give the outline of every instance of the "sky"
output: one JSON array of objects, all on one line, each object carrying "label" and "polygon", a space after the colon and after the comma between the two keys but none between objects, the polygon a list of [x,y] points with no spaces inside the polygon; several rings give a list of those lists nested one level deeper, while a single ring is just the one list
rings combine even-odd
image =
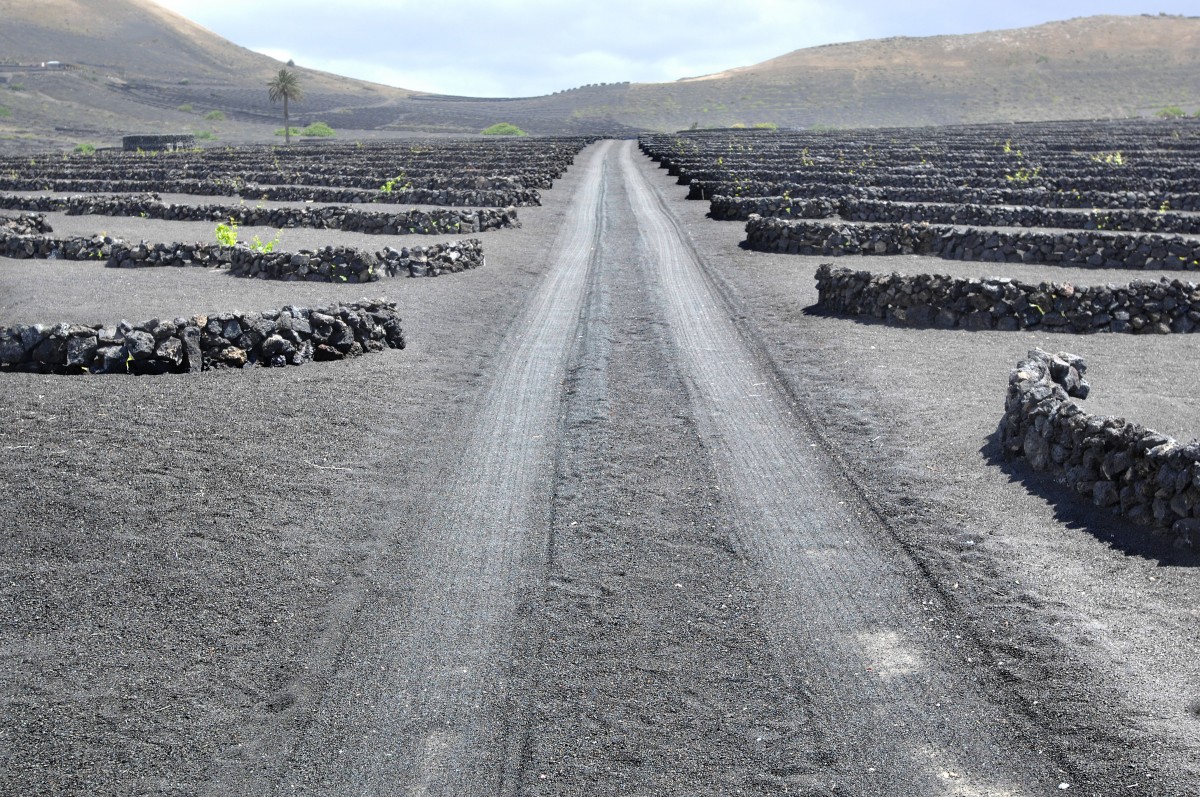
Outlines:
[{"label": "sky", "polygon": [[299,65],[412,90],[470,96],[508,97],[535,96],[598,82],[664,82],[749,65],[805,47],[875,38],[967,33],[1026,26],[1093,14],[1200,14],[1196,0],[1154,0],[1153,5],[1125,0],[1082,0],[979,2],[934,2],[930,0],[599,0],[585,3],[546,0],[182,0],[154,0],[241,46]]}]

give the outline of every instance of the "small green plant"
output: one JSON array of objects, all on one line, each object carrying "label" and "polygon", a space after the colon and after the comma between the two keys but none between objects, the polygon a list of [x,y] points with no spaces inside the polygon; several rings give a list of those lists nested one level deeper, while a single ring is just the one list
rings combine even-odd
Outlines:
[{"label": "small green plant", "polygon": [[187,113],[192,113],[194,110],[194,106],[189,103],[185,103],[178,106],[176,110]]},{"label": "small green plant", "polygon": [[380,187],[380,191],[386,194],[390,194],[395,190],[406,191],[412,187],[411,181],[408,180],[405,171],[401,170],[396,177],[392,178],[387,181]]},{"label": "small green plant", "polygon": [[1036,180],[1040,175],[1041,167],[1039,166],[1031,169],[1027,168],[1018,169],[1015,173],[1009,173],[1005,175],[1005,179],[1011,182],[1027,183]]},{"label": "small green plant", "polygon": [[1125,165],[1126,161],[1121,151],[1114,152],[1103,152],[1094,154],[1089,157],[1092,161],[1109,165],[1121,166]]},{"label": "small green plant", "polygon": [[288,137],[292,136],[305,137],[332,137],[336,135],[336,131],[323,122],[315,122],[303,128],[294,127],[284,128],[279,128],[274,131],[274,135]]},{"label": "small green plant", "polygon": [[255,235],[249,245],[252,250],[261,253],[269,253],[273,251],[280,242],[282,230],[276,232],[274,239],[265,242],[261,240],[259,236]]},{"label": "small green plant", "polygon": [[218,243],[223,246],[233,246],[237,244],[238,240],[238,225],[234,219],[230,216],[228,224],[222,222],[217,224],[215,231],[215,236]]},{"label": "small green plant", "polygon": [[527,134],[524,130],[510,123],[505,122],[494,124],[481,131],[481,135],[498,136],[526,136]]},{"label": "small green plant", "polygon": [[96,150],[95,145],[88,143],[80,143],[75,146],[73,150],[74,154],[87,155],[94,155]]},{"label": "small green plant", "polygon": [[217,137],[215,135],[212,131],[204,130],[199,130],[194,133],[194,137],[198,140],[213,140]]},{"label": "small green plant", "polygon": [[335,130],[326,123],[322,121],[318,121],[312,123],[301,129],[300,135],[308,137],[334,137],[336,134]]},{"label": "small green plant", "polygon": [[771,122],[760,122],[753,125],[754,129],[777,130],[779,129],[778,124]]},{"label": "small green plant", "polygon": [[1178,106],[1172,105],[1160,109],[1155,115],[1160,118],[1167,119],[1181,118],[1187,116],[1186,112]]},{"label": "small green plant", "polygon": [[1161,203],[1158,209],[1158,214],[1163,214],[1167,212],[1171,209],[1171,205],[1168,199],[1164,199]]},{"label": "small green plant", "polygon": [[204,119],[211,121],[223,121],[226,119],[226,115],[220,110],[212,110],[204,114]]},{"label": "small green plant", "polygon": [[8,87],[10,91],[17,92],[24,91],[25,88],[23,84],[14,82],[15,83],[9,83]]},{"label": "small green plant", "polygon": [[11,118],[13,112],[8,108],[6,106],[0,105],[0,119]]}]

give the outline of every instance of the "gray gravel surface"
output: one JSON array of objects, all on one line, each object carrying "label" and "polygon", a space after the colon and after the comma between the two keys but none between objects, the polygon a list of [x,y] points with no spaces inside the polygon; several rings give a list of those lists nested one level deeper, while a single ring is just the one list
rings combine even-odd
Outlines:
[{"label": "gray gravel surface", "polygon": [[[1032,345],[1088,356],[1093,411],[1125,415],[1182,439],[1197,434],[1199,336],[1090,336],[909,330],[813,314],[815,259],[743,251],[741,224],[712,222],[672,179],[619,143],[591,147],[537,208],[521,209],[524,228],[483,234],[488,266],[461,274],[348,286],[242,280],[196,267],[117,272],[96,264],[0,260],[0,323],[136,319],[384,295],[399,302],[409,348],[338,363],[162,377],[0,375],[1,537],[0,792],[18,794],[675,794],[1036,795],[1053,793],[1183,795],[1200,790],[1200,663],[1194,654],[1200,590],[1196,553],[1172,549],[991,454],[1009,371]],[[174,240],[211,238],[211,226],[56,216],[55,228]],[[991,275],[1001,266],[914,258],[840,260],[872,269]],[[1003,276],[1089,283],[1096,271],[1004,269]],[[284,248],[311,232],[313,245],[382,237],[288,229]]]}]

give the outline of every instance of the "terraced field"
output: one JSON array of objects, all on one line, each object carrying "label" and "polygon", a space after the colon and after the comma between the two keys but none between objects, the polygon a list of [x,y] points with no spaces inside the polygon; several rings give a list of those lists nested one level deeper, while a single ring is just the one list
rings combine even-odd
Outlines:
[{"label": "terraced field", "polygon": [[794,133],[714,131],[603,142],[583,138],[421,142],[7,160],[0,167],[6,221],[0,258],[0,478],[10,488],[1,501],[0,791],[17,794],[844,795],[1184,795],[1200,789],[1200,666],[1194,654],[1200,473],[1194,442],[1200,398],[1200,289],[1195,285],[1198,127],[1185,123],[1095,123]]}]

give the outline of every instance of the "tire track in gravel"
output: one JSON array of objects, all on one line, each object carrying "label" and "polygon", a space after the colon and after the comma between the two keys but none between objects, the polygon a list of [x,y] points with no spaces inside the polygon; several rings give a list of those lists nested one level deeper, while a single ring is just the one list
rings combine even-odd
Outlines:
[{"label": "tire track in gravel", "polygon": [[654,187],[633,164],[633,145],[625,145],[620,156],[627,191],[654,261],[678,350],[726,495],[741,518],[739,533],[766,585],[764,617],[780,660],[794,662],[794,686],[806,694],[828,757],[835,762],[827,785],[838,793],[927,797],[1018,797],[1051,792],[1062,779],[1058,768],[1026,737],[1027,731],[996,689],[970,642],[942,627],[946,604],[866,508],[861,505],[818,441],[791,412],[786,396],[743,338]]},{"label": "tire track in gravel", "polygon": [[[600,797],[632,795],[757,795],[767,792],[810,794],[819,772],[802,698],[789,688],[769,650],[756,600],[757,582],[745,556],[730,544],[715,472],[696,427],[689,397],[649,273],[652,269],[625,191],[612,189],[605,197],[604,251],[594,267],[564,393],[555,482],[551,553],[538,626],[540,645],[524,667],[531,720],[521,791],[522,797]],[[620,165],[611,157],[609,186],[620,185]]]},{"label": "tire track in gravel", "polygon": [[392,572],[381,572],[341,643],[338,666],[323,685],[323,698],[284,766],[252,792],[324,795],[494,795],[514,792],[524,741],[522,713],[512,689],[510,669],[530,642],[521,618],[527,597],[541,590],[546,558],[549,499],[545,483],[552,473],[552,445],[564,373],[597,250],[606,160],[613,144],[604,142],[586,163],[582,182],[551,255],[553,263],[494,358],[494,381],[472,414],[460,460],[449,463],[436,494],[430,495],[408,549],[384,560],[402,560]]}]

